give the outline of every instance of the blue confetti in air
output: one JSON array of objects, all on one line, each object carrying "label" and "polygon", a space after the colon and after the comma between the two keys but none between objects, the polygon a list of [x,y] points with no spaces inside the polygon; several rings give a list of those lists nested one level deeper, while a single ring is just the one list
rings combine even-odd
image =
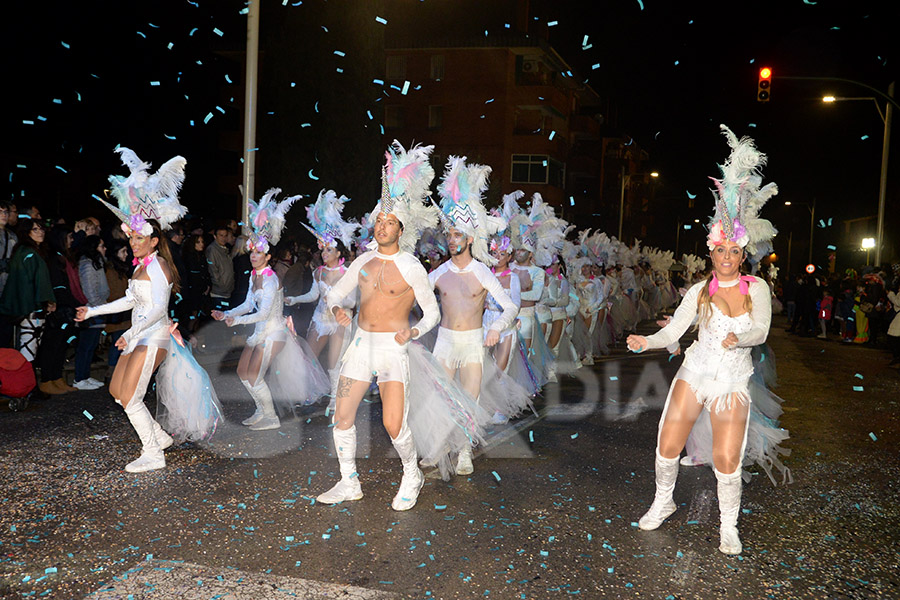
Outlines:
[{"label": "blue confetti in air", "polygon": [[641,10],[644,10],[644,5],[642,0],[637,0],[638,3]]},{"label": "blue confetti in air", "polygon": [[829,250],[836,250],[836,246],[832,245],[828,245],[826,248]]},{"label": "blue confetti in air", "polygon": [[224,34],[222,31],[217,28],[213,28],[213,32],[217,35],[221,37],[225,35]]},{"label": "blue confetti in air", "polygon": [[376,16],[375,21],[383,25],[385,25],[387,24],[387,20],[379,16]]},{"label": "blue confetti in air", "polygon": [[195,27],[189,33],[189,37],[194,35],[195,32],[198,31],[199,28]]},{"label": "blue confetti in air", "polygon": [[556,133],[554,129],[550,134],[549,136],[549,140],[552,140],[555,136]]},{"label": "blue confetti in air", "polygon": [[868,139],[869,137],[868,135],[864,135],[859,138],[863,141]]},{"label": "blue confetti in air", "polygon": [[318,180],[319,178],[313,174],[313,169],[310,169],[308,173],[309,178],[314,180]]},{"label": "blue confetti in air", "polygon": [[862,386],[853,386],[853,391],[860,392],[864,391],[864,387]]},{"label": "blue confetti in air", "polygon": [[554,20],[547,23],[547,26],[550,27],[558,25],[558,21]]},{"label": "blue confetti in air", "polygon": [[67,170],[62,167],[57,165],[55,168],[63,172],[63,173],[67,173]]},{"label": "blue confetti in air", "polygon": [[857,373],[853,376],[859,379],[864,379],[863,375],[859,373]]},{"label": "blue confetti in air", "polygon": [[401,93],[402,95],[406,95],[408,92],[410,86],[410,82],[409,81],[405,81],[402,88]]},{"label": "blue confetti in air", "polygon": [[689,199],[693,199],[696,198],[696,194],[692,194],[691,192],[686,190],[686,193]]}]

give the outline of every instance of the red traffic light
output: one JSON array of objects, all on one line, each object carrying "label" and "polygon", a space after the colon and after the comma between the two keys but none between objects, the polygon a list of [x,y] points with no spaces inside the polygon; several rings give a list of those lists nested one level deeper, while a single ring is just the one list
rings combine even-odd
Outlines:
[{"label": "red traffic light", "polygon": [[760,102],[768,102],[770,98],[771,86],[772,70],[768,67],[764,67],[760,69],[759,74],[757,100]]}]

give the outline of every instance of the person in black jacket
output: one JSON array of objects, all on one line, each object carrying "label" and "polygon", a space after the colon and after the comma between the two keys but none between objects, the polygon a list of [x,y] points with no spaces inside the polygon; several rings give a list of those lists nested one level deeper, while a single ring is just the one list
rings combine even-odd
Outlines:
[{"label": "person in black jacket", "polygon": [[75,388],[67,384],[63,378],[63,368],[69,339],[75,335],[74,322],[75,308],[83,304],[73,296],[70,273],[74,273],[77,281],[77,271],[71,261],[70,252],[73,236],[71,229],[64,226],[56,226],[48,233],[47,240],[49,247],[47,262],[51,283],[56,301],[56,310],[48,314],[41,339],[36,362],[41,371],[39,388],[45,393],[56,394],[75,391]]},{"label": "person in black jacket", "polygon": [[205,243],[202,235],[190,235],[182,246],[181,257],[184,264],[184,284],[182,294],[184,299],[186,318],[189,323],[187,328],[191,333],[196,332],[199,322],[201,313],[209,314],[211,309],[209,295],[211,287],[211,280],[205,250]]}]

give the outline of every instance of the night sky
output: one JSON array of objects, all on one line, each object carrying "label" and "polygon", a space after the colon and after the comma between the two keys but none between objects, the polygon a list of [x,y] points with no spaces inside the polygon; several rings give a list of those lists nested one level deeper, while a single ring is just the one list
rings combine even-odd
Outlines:
[{"label": "night sky", "polygon": [[[840,220],[876,214],[883,125],[871,100],[823,105],[821,95],[870,96],[864,89],[821,82],[778,80],[779,76],[829,76],[857,80],[884,91],[897,76],[896,19],[885,2],[763,1],[750,3],[635,0],[575,2],[531,1],[528,24],[532,35],[544,35],[573,68],[574,75],[610,102],[609,133],[630,135],[651,154],[651,168],[661,173],[659,196],[685,204],[689,194],[708,204],[709,179],[728,152],[717,125],[725,122],[739,135],[751,135],[770,159],[763,178],[779,183],[781,193],[764,212],[784,232],[796,226],[795,236],[808,237],[809,214],[802,207],[784,208],[783,200],[817,201],[817,217],[832,218],[836,232]],[[112,151],[117,144],[129,146],[157,166],[177,153],[189,158],[183,200],[197,213],[238,209],[241,153],[220,148],[240,148],[245,3],[228,0],[107,1],[11,3],[3,20],[5,97],[2,156],[6,198],[39,203],[47,213],[75,218],[99,213],[90,195],[102,193],[109,173],[125,173]],[[290,193],[314,194],[328,186],[359,199],[357,213],[369,209],[378,192],[378,168],[382,149],[380,99],[398,92],[371,82],[384,75],[380,49],[389,36],[502,36],[515,21],[510,2],[455,0],[329,1],[264,0],[262,23],[257,195],[274,185]],[[887,230],[896,229],[900,141],[895,131],[889,183]],[[756,102],[757,72],[764,64],[775,71],[771,102]],[[836,234],[825,229],[816,234],[823,244]]]}]

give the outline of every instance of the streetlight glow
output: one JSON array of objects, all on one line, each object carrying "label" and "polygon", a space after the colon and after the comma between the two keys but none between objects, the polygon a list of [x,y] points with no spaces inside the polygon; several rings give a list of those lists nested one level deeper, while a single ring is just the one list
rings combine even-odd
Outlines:
[{"label": "streetlight glow", "polygon": [[836,101],[836,98],[833,96],[824,96],[822,99],[823,102],[828,103],[832,103]]},{"label": "streetlight glow", "polygon": [[785,201],[784,204],[786,206],[791,206],[791,201]]},{"label": "streetlight glow", "polygon": [[650,176],[655,178],[659,177],[659,173],[657,172],[652,172],[651,171]]},{"label": "streetlight glow", "polygon": [[875,247],[875,238],[868,237],[862,239],[862,249],[869,250]]}]

